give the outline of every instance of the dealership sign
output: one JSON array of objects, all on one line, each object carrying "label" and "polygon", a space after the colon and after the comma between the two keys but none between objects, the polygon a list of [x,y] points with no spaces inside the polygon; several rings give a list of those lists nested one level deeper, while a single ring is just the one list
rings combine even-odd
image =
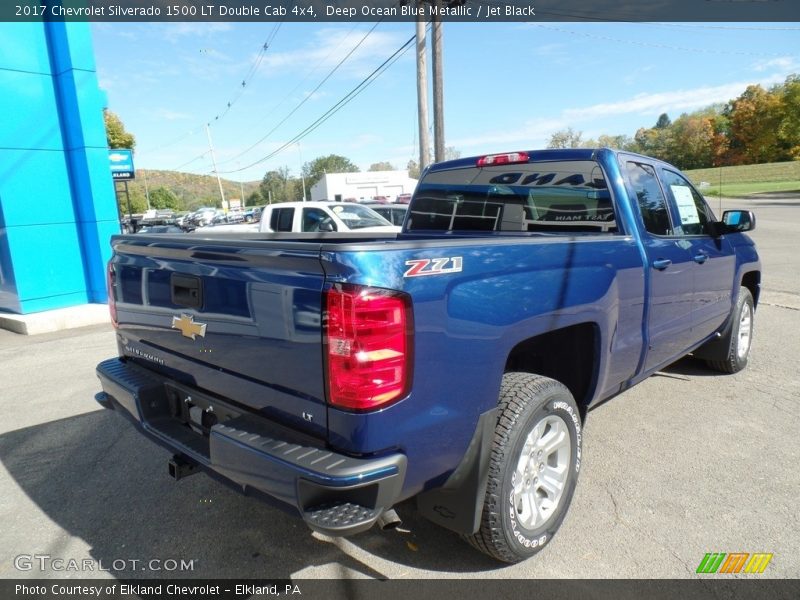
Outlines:
[{"label": "dealership sign", "polygon": [[109,151],[109,160],[113,180],[129,180],[135,178],[135,173],[131,149],[114,149]]}]

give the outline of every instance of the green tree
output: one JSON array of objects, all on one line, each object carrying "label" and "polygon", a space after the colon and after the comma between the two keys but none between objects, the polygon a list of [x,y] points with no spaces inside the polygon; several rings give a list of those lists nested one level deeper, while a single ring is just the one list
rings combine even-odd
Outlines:
[{"label": "green tree", "polygon": [[651,129],[640,128],[635,134],[634,139],[637,151],[644,154],[670,162],[671,156],[671,152],[673,147],[671,129],[667,127],[665,128],[649,128]]},{"label": "green tree", "polygon": [[166,209],[179,210],[181,207],[181,202],[174,192],[164,186],[160,186],[150,191],[150,204],[153,209]]},{"label": "green tree", "polygon": [[419,179],[420,175],[420,168],[418,163],[414,159],[410,159],[407,164],[406,167],[409,177],[415,179]]},{"label": "green tree", "polygon": [[668,128],[672,124],[668,114],[662,113],[658,118],[654,128],[657,129],[664,129]]},{"label": "green tree", "polygon": [[106,108],[103,113],[107,138],[107,142],[110,149],[133,149],[136,143],[134,135],[126,131],[124,125],[118,116]]},{"label": "green tree", "polygon": [[280,168],[266,173],[259,187],[260,193],[265,202],[270,202],[274,203],[300,200],[302,197],[301,184],[299,180],[290,177],[290,169],[285,166]]},{"label": "green tree", "polygon": [[597,147],[612,148],[622,150],[628,150],[630,151],[634,149],[635,143],[631,137],[626,135],[615,135],[615,136],[603,134],[598,137],[597,143]]},{"label": "green tree", "polygon": [[578,148],[583,147],[582,132],[575,131],[570,127],[564,130],[559,130],[552,134],[548,143],[547,148],[551,148],[555,149],[560,148]]},{"label": "green tree", "polygon": [[392,171],[396,169],[390,162],[386,161],[381,161],[383,162],[378,162],[374,163],[369,167],[368,171],[372,172],[383,171]]},{"label": "green tree", "polygon": [[144,193],[142,189],[129,186],[130,208],[128,204],[128,199],[123,191],[118,194],[118,205],[120,213],[127,216],[130,212],[135,215],[144,213],[147,209],[147,201]]},{"label": "green tree", "polygon": [[319,181],[324,174],[331,173],[338,173],[359,172],[359,168],[346,157],[334,154],[317,158],[303,165],[302,172],[305,179],[305,184],[308,190]]},{"label": "green tree", "polygon": [[245,206],[258,206],[262,205],[266,203],[266,201],[261,194],[260,190],[256,189],[248,195],[245,202]]}]

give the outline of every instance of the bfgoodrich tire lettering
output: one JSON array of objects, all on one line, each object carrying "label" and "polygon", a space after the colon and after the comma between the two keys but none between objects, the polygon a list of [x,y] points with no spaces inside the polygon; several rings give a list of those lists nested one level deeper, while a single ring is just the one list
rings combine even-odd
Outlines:
[{"label": "bfgoodrich tire lettering", "polygon": [[727,373],[736,373],[744,369],[748,363],[752,338],[754,322],[754,304],[752,296],[748,288],[740,287],[736,304],[732,312],[731,326],[723,342],[726,354],[722,360],[706,360],[707,364],[713,369]]},{"label": "bfgoodrich tire lettering", "polygon": [[564,519],[573,495],[581,462],[581,424],[578,408],[569,390],[561,383],[545,377],[523,373],[507,373],[503,377],[499,402],[499,413],[490,461],[487,488],[480,528],[475,534],[466,538],[474,547],[501,561],[516,562],[526,559],[540,550],[550,541]]}]

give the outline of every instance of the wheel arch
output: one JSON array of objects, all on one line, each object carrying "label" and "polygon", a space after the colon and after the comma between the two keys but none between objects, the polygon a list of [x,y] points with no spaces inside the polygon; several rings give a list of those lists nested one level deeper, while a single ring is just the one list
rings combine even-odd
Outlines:
[{"label": "wheel arch", "polygon": [[758,306],[760,291],[761,275],[760,271],[755,270],[753,271],[745,272],[742,277],[741,281],[741,285],[749,290],[753,298],[754,306]]},{"label": "wheel arch", "polygon": [[601,335],[599,325],[593,322],[584,322],[543,333],[518,342],[510,351],[506,360],[504,372],[523,372],[548,377],[562,383],[570,390],[581,412],[581,419],[585,418],[588,405],[595,394],[599,375],[601,344]]}]

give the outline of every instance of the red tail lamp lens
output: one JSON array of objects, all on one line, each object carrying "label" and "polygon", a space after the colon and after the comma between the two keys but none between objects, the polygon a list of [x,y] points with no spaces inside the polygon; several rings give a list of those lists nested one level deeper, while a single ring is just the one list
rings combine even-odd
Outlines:
[{"label": "red tail lamp lens", "polygon": [[326,335],[328,378],[328,396],[330,404],[347,409],[368,410],[380,408],[407,395],[410,388],[412,363],[411,302],[408,295],[391,290],[349,285],[338,285],[326,293]]}]

